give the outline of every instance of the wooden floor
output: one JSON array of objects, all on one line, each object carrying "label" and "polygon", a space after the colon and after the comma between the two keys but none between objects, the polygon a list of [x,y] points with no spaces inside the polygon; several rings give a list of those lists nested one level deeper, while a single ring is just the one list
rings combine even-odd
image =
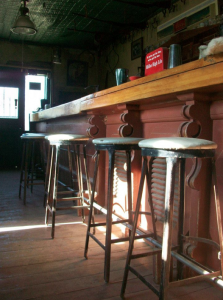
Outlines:
[{"label": "wooden floor", "polygon": [[[120,292],[124,267],[128,244],[124,243],[112,245],[111,279],[109,285],[103,281],[103,267],[104,251],[91,239],[88,260],[83,257],[86,228],[86,224],[81,223],[81,218],[70,214],[58,215],[56,219],[57,224],[54,241],[50,237],[51,227],[44,226],[43,187],[36,188],[32,195],[28,191],[27,203],[26,207],[18,197],[19,172],[5,171],[0,173],[0,296],[0,300],[29,299],[59,300],[86,299],[94,300],[101,299],[120,299]],[[169,299],[192,300],[216,300],[223,299],[223,292],[213,287],[208,282],[202,282],[169,290]],[[151,300],[159,298],[134,276],[130,273],[127,287],[125,299],[147,299]],[[147,277],[151,277],[151,261],[147,258],[134,260],[134,266]],[[142,241],[138,241],[134,247],[139,251],[149,247]],[[104,241],[104,230],[100,231],[97,228],[97,236]],[[120,228],[115,227],[113,234],[118,235],[122,234]]]}]

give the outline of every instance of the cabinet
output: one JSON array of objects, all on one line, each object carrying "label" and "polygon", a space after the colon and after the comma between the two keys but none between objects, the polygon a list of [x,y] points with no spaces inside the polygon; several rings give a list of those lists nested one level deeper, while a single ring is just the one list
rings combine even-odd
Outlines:
[{"label": "cabinet", "polygon": [[185,63],[198,59],[199,56],[199,52],[198,47],[201,45],[207,44],[210,40],[220,35],[220,28],[219,24],[215,24],[217,25],[208,26],[180,32],[174,36],[169,39],[166,43],[161,46],[164,47],[168,47],[172,44],[180,44],[182,48],[182,59],[183,63]]}]

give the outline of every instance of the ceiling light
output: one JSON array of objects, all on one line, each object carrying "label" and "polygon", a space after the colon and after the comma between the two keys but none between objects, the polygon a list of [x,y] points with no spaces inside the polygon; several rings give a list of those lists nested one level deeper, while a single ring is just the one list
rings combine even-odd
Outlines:
[{"label": "ceiling light", "polygon": [[12,32],[16,34],[21,34],[32,35],[36,33],[37,31],[37,30],[34,24],[30,19],[29,14],[29,10],[26,6],[26,0],[23,0],[23,4],[21,6],[19,10],[20,11],[20,15],[19,15],[11,29]]}]

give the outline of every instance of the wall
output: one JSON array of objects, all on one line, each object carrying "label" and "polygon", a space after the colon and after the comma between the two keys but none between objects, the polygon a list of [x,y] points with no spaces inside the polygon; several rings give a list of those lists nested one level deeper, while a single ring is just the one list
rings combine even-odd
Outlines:
[{"label": "wall", "polygon": [[[0,65],[7,65],[30,66],[47,68],[52,70],[53,86],[53,104],[55,105],[75,99],[88,94],[95,92],[95,86],[86,90],[82,87],[67,86],[67,64],[68,60],[79,60],[88,62],[88,85],[100,85],[100,90],[116,85],[115,72],[116,68],[129,68],[129,75],[136,75],[139,67],[143,66],[144,57],[131,60],[131,43],[141,37],[143,38],[143,49],[150,47],[156,48],[162,45],[171,36],[159,39],[157,35],[157,27],[165,23],[180,14],[199,4],[208,0],[188,0],[176,2],[175,11],[173,12],[166,11],[165,18],[163,13],[158,14],[155,18],[148,20],[148,25],[146,29],[137,31],[130,32],[128,36],[122,37],[122,40],[117,41],[107,49],[100,51],[100,55],[89,51],[85,51],[70,49],[61,49],[61,56],[62,64],[58,65],[52,64],[54,47],[46,47],[23,44],[22,39],[20,44],[14,44],[10,42],[0,41]],[[214,3],[211,7],[210,18],[216,15],[215,6]],[[199,26],[199,22],[189,27],[189,29]],[[64,99],[58,99],[62,93]]]},{"label": "wall", "polygon": [[[98,85],[98,75],[96,77],[95,74],[98,74],[98,62],[97,56],[93,52],[70,49],[65,49],[67,48],[61,50],[61,64],[52,64],[53,56],[53,51],[56,49],[52,47],[35,46],[22,43],[21,39],[21,44],[2,41],[0,41],[0,65],[24,67],[24,73],[26,71],[25,67],[31,67],[35,69],[46,69],[52,71],[53,87],[53,104],[56,105],[60,102],[60,104],[63,100],[59,99],[59,94],[62,94],[64,96],[64,102],[66,102],[66,97],[71,97],[76,94],[78,95],[82,94],[85,95],[94,92],[95,88],[93,87],[86,90],[82,87],[67,86],[67,64],[68,60],[79,60],[87,62],[89,67],[88,72],[88,85]],[[71,98],[70,101],[74,99]]]},{"label": "wall", "polygon": [[[155,18],[148,20],[148,28],[142,31],[135,31],[130,33],[126,38],[126,42],[118,42],[110,46],[107,50],[102,53],[100,60],[100,85],[103,89],[106,88],[111,87],[116,85],[115,74],[115,68],[125,68],[129,69],[129,76],[137,75],[138,71],[138,67],[140,67],[144,61],[144,57],[142,62],[140,57],[131,61],[131,43],[139,38],[143,37],[143,49],[145,50],[146,47],[151,47],[155,49],[159,47],[167,41],[172,36],[167,36],[164,38],[159,39],[157,33],[157,27],[163,24],[186,11],[206,1],[204,0],[188,0],[184,1],[180,1],[176,2],[175,12],[170,12],[167,10],[165,18],[163,13],[158,14]],[[217,2],[216,0],[216,4],[212,4],[210,7],[210,16],[201,21],[203,22],[208,19],[213,18],[216,14]],[[199,27],[201,20],[186,28],[189,29],[193,29]],[[158,23],[155,22],[156,19]]]}]

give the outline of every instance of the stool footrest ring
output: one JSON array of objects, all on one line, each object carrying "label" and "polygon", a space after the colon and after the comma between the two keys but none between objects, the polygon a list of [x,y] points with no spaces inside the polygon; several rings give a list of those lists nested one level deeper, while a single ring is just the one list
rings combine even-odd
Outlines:
[{"label": "stool footrest ring", "polygon": [[65,197],[63,198],[57,198],[57,202],[67,201],[80,200],[83,198],[81,197]]},{"label": "stool footrest ring", "polygon": [[100,247],[105,250],[105,247],[93,234],[89,232],[86,233],[100,246]]},{"label": "stool footrest ring", "polygon": [[[112,221],[112,225],[123,223],[129,222],[129,219],[122,219],[124,220]],[[107,225],[106,222],[102,222],[104,223],[100,223],[90,224],[90,227],[105,226]]]},{"label": "stool footrest ring", "polygon": [[129,270],[135,275],[147,286],[158,296],[159,296],[159,292],[158,289],[153,286],[150,282],[146,281],[144,277],[134,269],[130,266],[128,266]]},{"label": "stool footrest ring", "polygon": [[55,210],[70,210],[81,209],[90,208],[90,206],[73,206],[69,207],[60,207]]}]

